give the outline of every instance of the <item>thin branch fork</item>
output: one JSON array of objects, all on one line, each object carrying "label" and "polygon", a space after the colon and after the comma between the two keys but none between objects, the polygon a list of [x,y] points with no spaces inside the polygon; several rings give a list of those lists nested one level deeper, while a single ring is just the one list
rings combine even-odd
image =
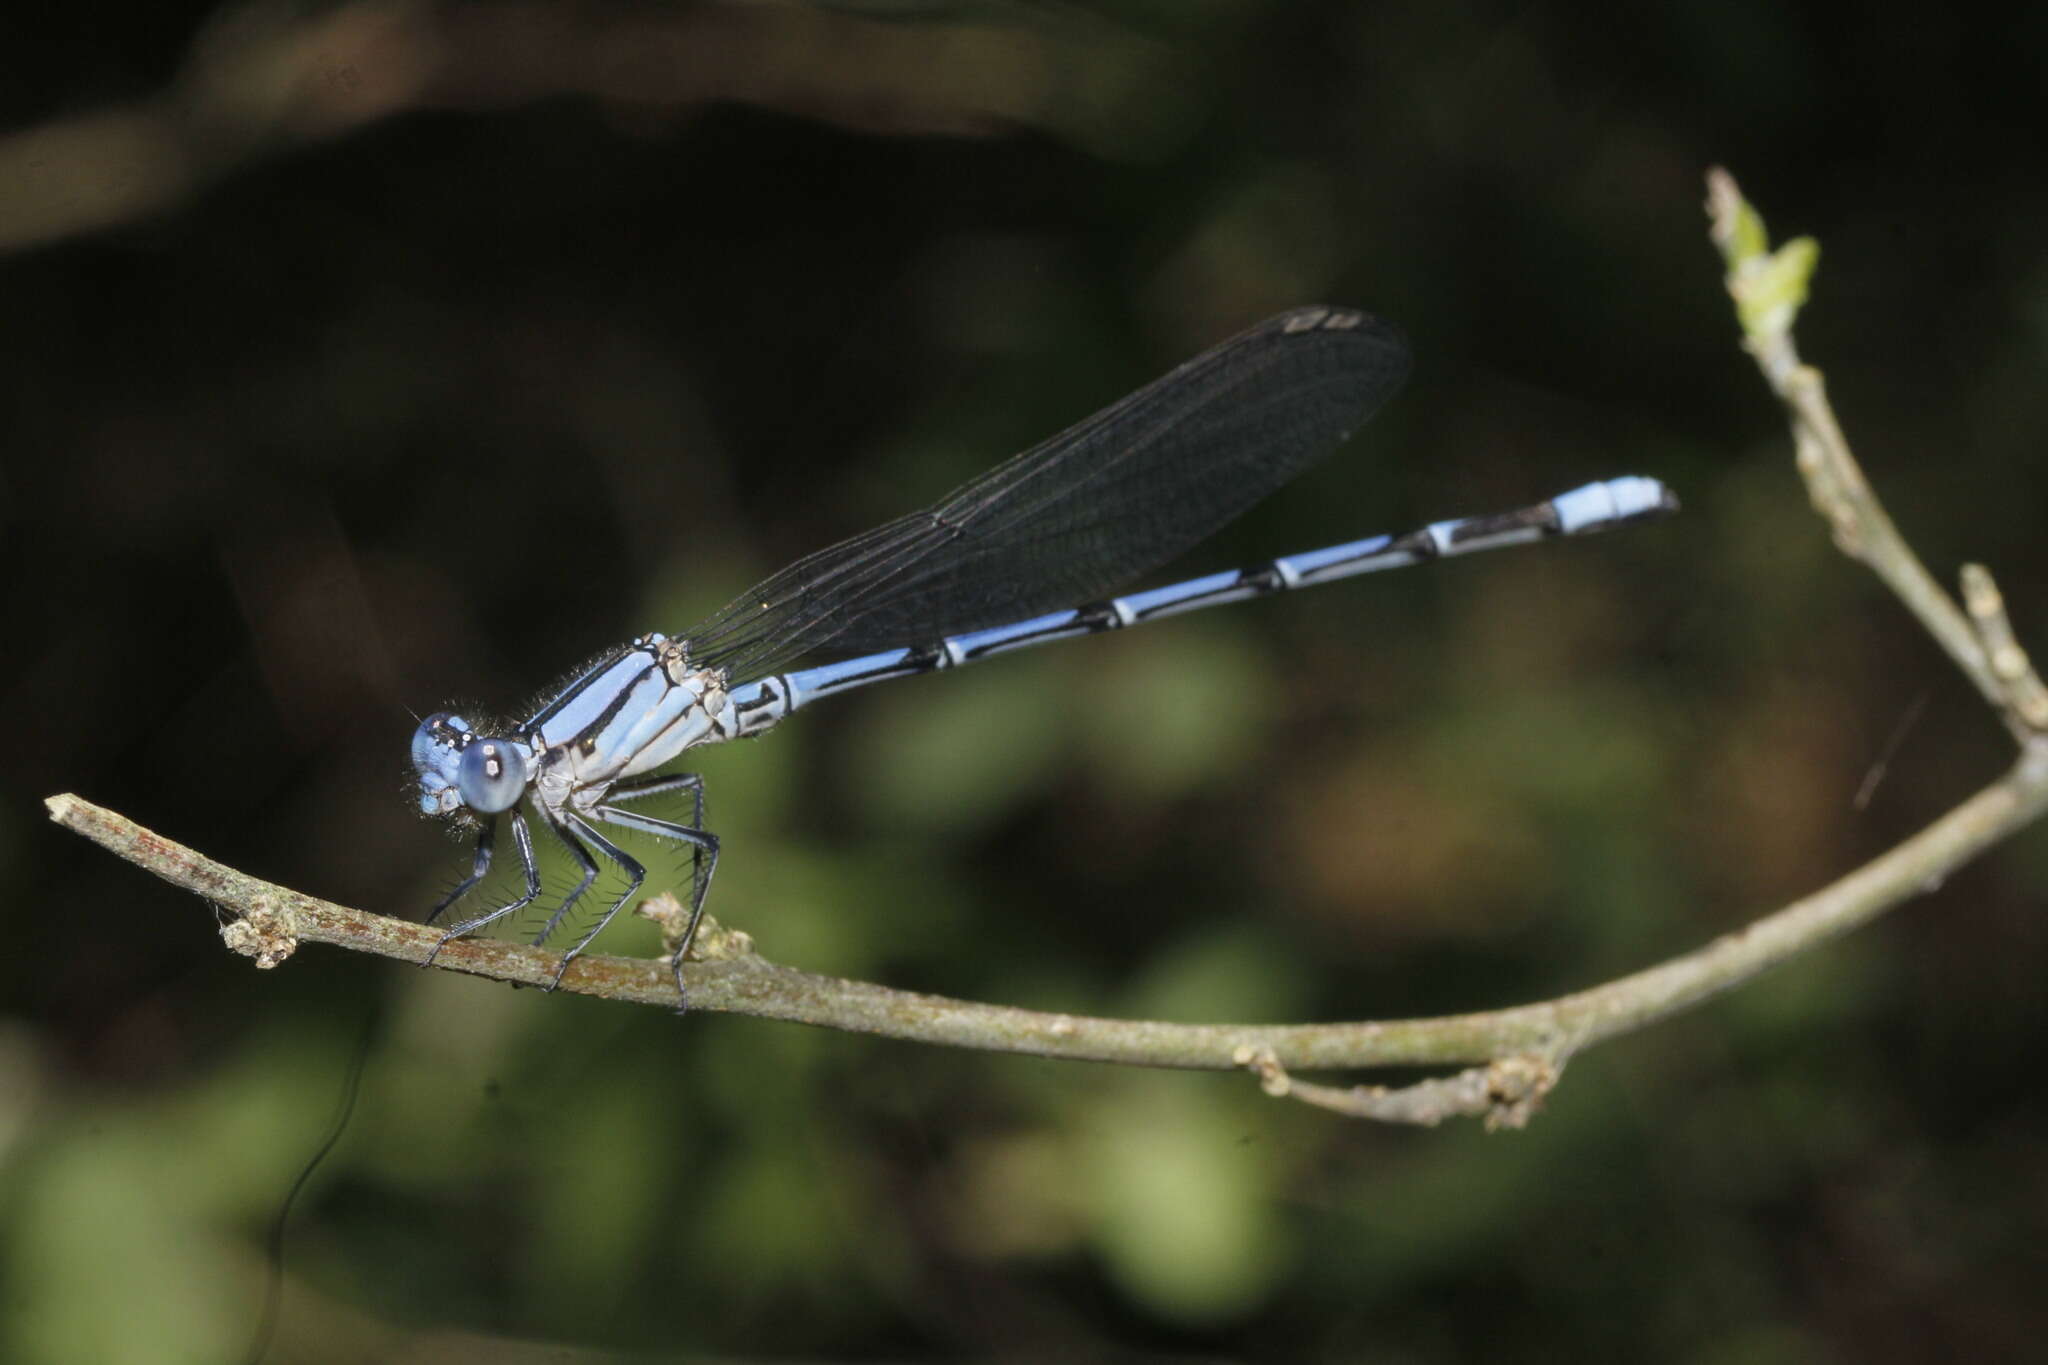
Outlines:
[{"label": "thin branch fork", "polygon": [[[1761,221],[1725,172],[1709,174],[1709,211],[1749,350],[1789,411],[1801,475],[1840,547],[1879,575],[1997,710],[2018,743],[2018,759],[2007,773],[1897,846],[1820,890],[1680,957],[1573,994],[1512,1008],[1424,1019],[1283,1025],[1184,1024],[1077,1016],[955,1000],[799,971],[761,958],[745,935],[708,929],[685,973],[692,1006],[962,1048],[1144,1066],[1249,1070],[1266,1091],[1356,1117],[1428,1125],[1456,1116],[1482,1116],[1493,1127],[1525,1124],[1578,1052],[1693,1006],[1940,886],[1953,872],[2048,810],[2048,691],[2015,638],[1995,583],[1981,566],[1965,567],[1960,607],[1915,557],[1865,479],[1826,399],[1820,373],[1799,361],[1790,333],[1818,252],[1803,238],[1771,252]],[[270,968],[307,940],[423,963],[441,940],[434,929],[337,905],[245,875],[71,794],[47,800],[51,819],[219,907],[228,945]],[[563,990],[671,1008],[678,1000],[666,961],[584,955],[561,977]],[[448,942],[432,966],[519,984],[546,986],[556,979],[557,955],[517,944],[470,939]],[[1404,1087],[1332,1087],[1302,1080],[1291,1073],[1391,1066],[1470,1067]],[[644,910],[659,923],[666,913],[659,897]]]}]

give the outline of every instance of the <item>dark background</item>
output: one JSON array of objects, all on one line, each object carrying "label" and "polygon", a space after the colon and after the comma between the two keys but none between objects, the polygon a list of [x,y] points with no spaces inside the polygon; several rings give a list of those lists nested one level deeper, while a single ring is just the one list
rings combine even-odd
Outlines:
[{"label": "dark background", "polygon": [[[848,697],[702,761],[727,853],[712,911],[789,964],[1001,1003],[1194,1021],[1369,1018],[1490,1008],[1585,986],[1693,947],[1852,869],[1999,773],[2010,746],[1986,710],[1875,581],[1833,551],[1791,468],[1784,422],[1741,349],[1700,208],[1706,167],[1727,164],[1778,232],[1817,235],[1823,260],[1801,334],[1881,495],[1941,579],[1973,559],[1998,573],[2024,639],[2043,640],[2048,228],[2039,115],[2048,27],[2039,8],[1921,7],[1907,25],[1856,7],[1395,5],[1200,4],[321,8],[106,5],[1,18],[0,503],[7,947],[0,970],[0,1354],[21,1361],[233,1359],[258,1317],[265,1225],[328,1122],[365,1026],[373,1038],[354,1124],[303,1195],[289,1238],[277,1361],[849,1358],[1840,1361],[2022,1358],[2047,1329],[2048,1109],[2041,1098],[2044,843],[2029,834],[1873,927],[1700,1010],[1579,1058],[1528,1132],[1386,1130],[1263,1098],[1250,1080],[1005,1059],[517,990],[314,947],[267,974],[222,951],[206,908],[46,824],[40,799],[74,790],[244,869],[349,904],[416,917],[467,859],[409,811],[408,715],[459,699],[510,712],[593,651],[648,629],[678,630],[789,558],[914,506],[1273,310],[1313,300],[1368,306],[1409,330],[1419,361],[1407,393],[1345,450],[1187,562],[1200,571],[1643,472],[1679,488],[1686,514],[1659,527],[1334,587]],[[652,929],[621,917],[600,948],[652,952]],[[1855,797],[1910,715],[1882,784]]]}]

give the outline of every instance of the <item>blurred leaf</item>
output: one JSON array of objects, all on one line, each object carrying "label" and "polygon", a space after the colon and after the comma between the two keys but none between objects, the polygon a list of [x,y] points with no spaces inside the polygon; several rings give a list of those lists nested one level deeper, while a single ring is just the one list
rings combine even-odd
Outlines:
[{"label": "blurred leaf", "polygon": [[1118,1079],[1096,1103],[1085,1148],[1094,1239],[1116,1281],[1154,1313],[1190,1326],[1223,1322],[1256,1310],[1287,1270],[1287,1242],[1280,1234],[1269,1173],[1270,1149],[1243,1144],[1243,1127],[1213,1089],[1189,1077],[1139,1074]]},{"label": "blurred leaf", "polygon": [[863,818],[875,825],[958,834],[984,825],[1050,780],[1073,722],[1071,712],[1077,702],[1073,670],[1040,658],[1008,657],[966,676],[910,681],[873,700],[875,719],[862,733],[860,746],[841,782],[864,806]]},{"label": "blurred leaf", "polygon": [[1261,677],[1251,648],[1238,634],[1204,630],[1187,622],[1170,642],[1119,641],[1087,691],[1071,699],[1099,781],[1122,799],[1137,805],[1154,805],[1183,794],[1243,759],[1261,718],[1243,714],[1243,698],[1256,695]]},{"label": "blurred leaf", "polygon": [[700,1154],[677,1138],[665,1106],[652,1087],[634,1084],[630,1076],[617,1076],[613,1084],[582,1087],[569,1101],[554,1137],[571,1156],[565,1175],[530,1182],[523,1190],[532,1227],[546,1254],[525,1263],[523,1295],[533,1311],[590,1322],[594,1328],[615,1317],[636,1284],[636,1263],[661,1218],[665,1186],[690,1179]]},{"label": "blurred leaf", "polygon": [[1290,1018],[1299,1008],[1304,964],[1291,958],[1268,932],[1254,922],[1242,921],[1204,928],[1169,946],[1162,945],[1143,974],[1130,988],[1120,1006],[1130,1017],[1175,1019],[1193,1022],[1259,1022]]}]

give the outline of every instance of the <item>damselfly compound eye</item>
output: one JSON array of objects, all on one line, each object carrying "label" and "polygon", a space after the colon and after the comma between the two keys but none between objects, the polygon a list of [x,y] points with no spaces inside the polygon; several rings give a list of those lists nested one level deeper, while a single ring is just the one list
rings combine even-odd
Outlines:
[{"label": "damselfly compound eye", "polygon": [[495,814],[510,809],[518,803],[526,784],[525,764],[522,755],[511,745],[501,740],[476,739],[463,750],[457,773],[457,791],[465,805],[478,814]]}]

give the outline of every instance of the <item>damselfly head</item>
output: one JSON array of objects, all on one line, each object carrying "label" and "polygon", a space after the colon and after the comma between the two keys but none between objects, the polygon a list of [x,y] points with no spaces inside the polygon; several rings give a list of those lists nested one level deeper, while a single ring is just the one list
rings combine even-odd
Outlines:
[{"label": "damselfly head", "polygon": [[418,776],[421,810],[427,815],[453,815],[464,812],[487,817],[513,808],[524,794],[531,768],[531,749],[521,741],[476,733],[464,718],[442,711],[426,718],[416,730],[411,747],[412,760]]}]

